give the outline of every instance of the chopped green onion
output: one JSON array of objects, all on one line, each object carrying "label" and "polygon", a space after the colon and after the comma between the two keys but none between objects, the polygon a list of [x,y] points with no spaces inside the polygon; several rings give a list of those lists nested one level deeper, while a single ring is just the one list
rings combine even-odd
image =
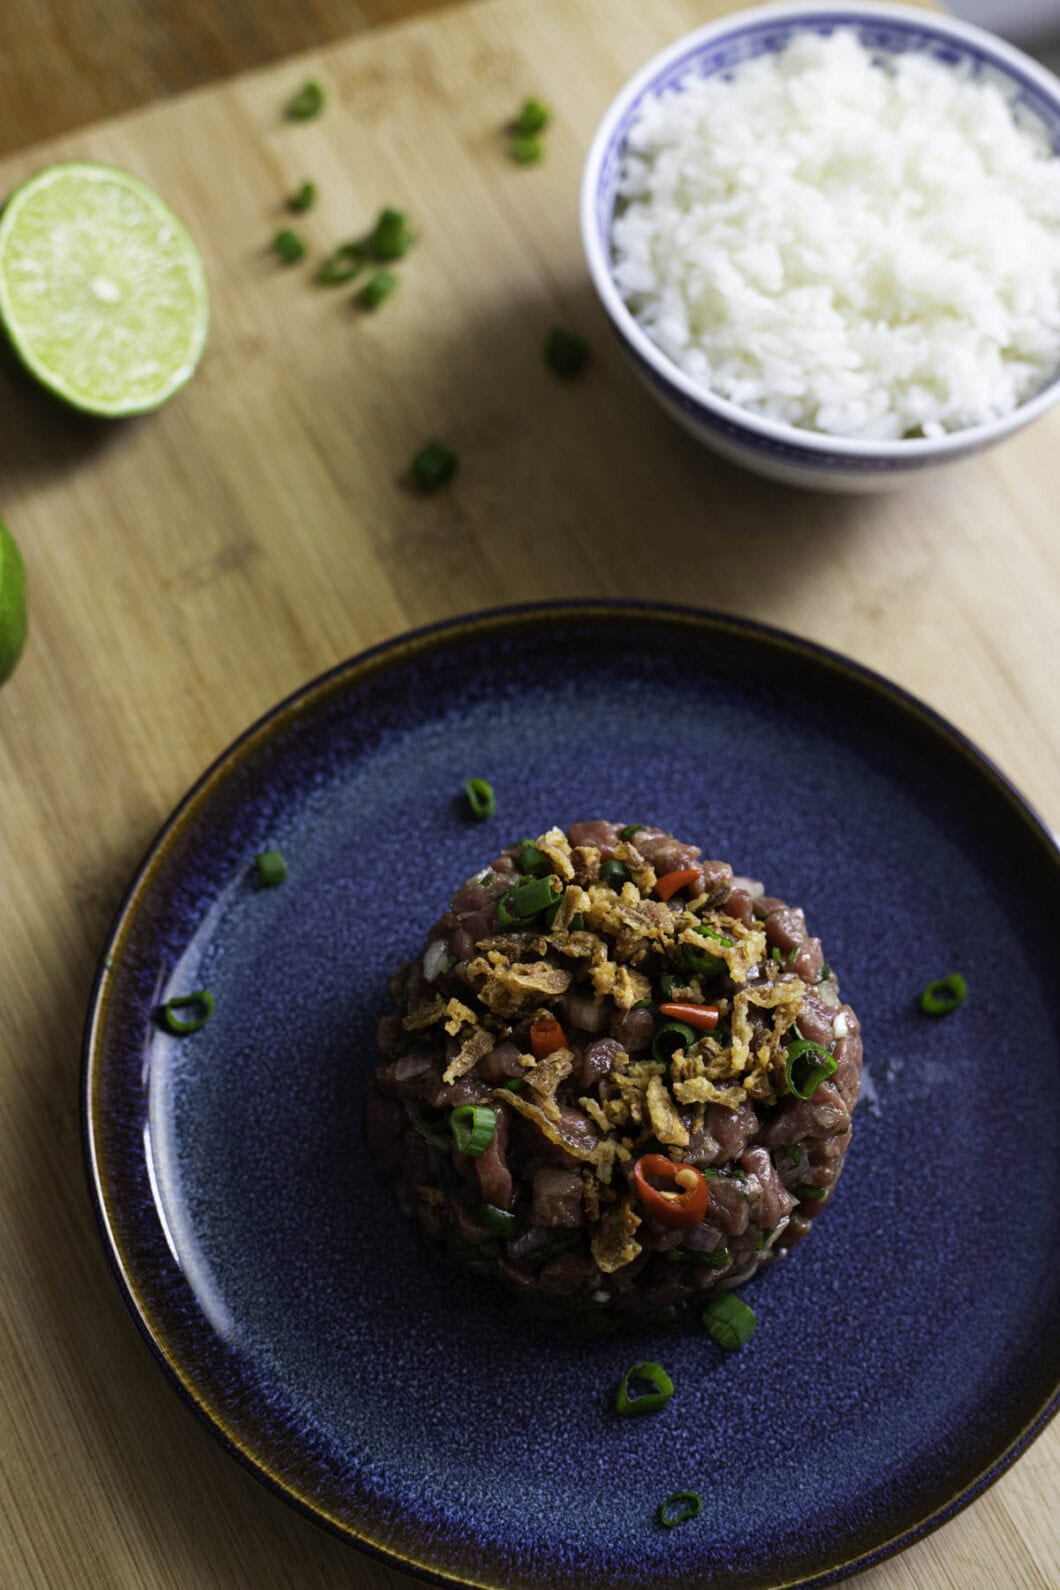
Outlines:
[{"label": "chopped green onion", "polygon": [[676,1021],[666,1021],[658,1028],[652,1046],[652,1055],[656,1061],[668,1063],[677,1048],[684,1048],[696,1041],[696,1034],[691,1027]]},{"label": "chopped green onion", "polygon": [[961,974],[955,973],[948,976],[929,983],[920,995],[919,1002],[920,1008],[923,1012],[932,1016],[942,1016],[953,1012],[963,1003],[967,996],[967,983]]},{"label": "chopped green onion", "polygon": [[732,947],[733,940],[721,934],[709,926],[701,923],[694,928],[694,931],[700,935],[709,937],[720,943],[725,947]]},{"label": "chopped green onion", "polygon": [[496,1114],[491,1108],[483,1106],[461,1105],[452,1110],[449,1117],[449,1127],[459,1153],[468,1157],[480,1157],[492,1141],[496,1128]]},{"label": "chopped green onion", "polygon": [[786,1079],[789,1092],[799,1099],[809,1099],[824,1080],[837,1072],[837,1062],[827,1050],[809,1040],[800,1038],[786,1048]]},{"label": "chopped green onion", "polygon": [[494,815],[496,810],[496,800],[493,788],[484,778],[471,778],[465,781],[464,787],[472,815],[478,821],[484,820]]},{"label": "chopped green onion", "polygon": [[732,1261],[732,1253],[726,1246],[709,1254],[705,1254],[697,1261],[706,1264],[709,1268],[718,1269],[725,1269]]},{"label": "chopped green onion", "polygon": [[644,999],[633,1004],[631,1009],[636,1010],[650,1010],[654,1007],[651,999]]},{"label": "chopped green onion", "polygon": [[803,1151],[800,1145],[796,1144],[789,1147],[788,1151],[791,1165],[796,1168],[801,1164]]},{"label": "chopped green onion", "polygon": [[273,251],[284,265],[296,263],[304,258],[306,251],[304,242],[297,232],[289,228],[284,228],[275,234],[271,246]]},{"label": "chopped green onion", "polygon": [[581,932],[585,930],[585,918],[583,912],[575,912],[571,919],[568,929],[569,932]]},{"label": "chopped green onion", "polygon": [[504,1088],[512,1092],[521,1092],[526,1086],[525,1079],[521,1077],[507,1079],[503,1084]]},{"label": "chopped green onion", "polygon": [[321,263],[316,273],[316,281],[323,285],[338,285],[348,282],[358,275],[364,266],[366,257],[363,244],[358,241],[342,243]]},{"label": "chopped green onion", "polygon": [[703,1313],[703,1323],[714,1340],[727,1349],[734,1350],[745,1344],[755,1330],[755,1316],[751,1308],[733,1293],[729,1292],[710,1300]]},{"label": "chopped green onion", "polygon": [[530,136],[544,131],[551,119],[551,111],[537,98],[530,98],[525,101],[512,124],[512,132],[517,135]]},{"label": "chopped green onion", "polygon": [[392,272],[381,269],[374,272],[356,295],[359,306],[366,311],[374,311],[394,292],[398,284],[398,279]]},{"label": "chopped green onion", "polygon": [[421,491],[432,492],[441,488],[452,480],[459,467],[459,456],[444,443],[435,440],[426,444],[413,458],[410,469],[413,482]]},{"label": "chopped green onion", "polygon": [[[707,975],[717,975],[728,970],[727,963],[721,958],[704,951],[700,951],[687,943],[682,945],[682,951],[686,964],[691,971]],[[693,931],[728,945],[731,941],[725,940],[713,930],[701,924],[696,927]]]},{"label": "chopped green onion", "polygon": [[745,1172],[741,1167],[734,1165],[729,1165],[725,1167],[725,1172],[730,1178],[742,1183],[746,1182],[747,1176]]},{"label": "chopped green onion", "polygon": [[770,949],[770,958],[779,965],[781,961],[781,954],[778,947],[775,946]]},{"label": "chopped green onion", "polygon": [[519,134],[513,138],[511,148],[512,158],[519,164],[528,165],[537,163],[543,158],[544,146],[542,139],[538,135]]},{"label": "chopped green onion", "polygon": [[792,947],[787,957],[786,965],[789,969],[792,966],[797,958],[801,945],[797,944]]},{"label": "chopped green onion", "polygon": [[531,840],[527,839],[521,842],[515,864],[523,875],[538,875],[548,870],[550,865],[548,858]]},{"label": "chopped green onion", "polygon": [[808,1185],[800,1185],[793,1188],[793,1195],[801,1201],[819,1201],[826,1198],[828,1189],[823,1187]]},{"label": "chopped green onion", "polygon": [[[164,1025],[171,1034],[182,1036],[193,1033],[201,1029],[207,1022],[214,1009],[214,998],[208,990],[200,990],[187,995],[171,998],[161,1008],[161,1018]],[[178,1017],[175,1012],[186,1009],[199,1012],[187,1020]]]},{"label": "chopped green onion", "polygon": [[674,996],[674,991],[678,984],[677,979],[673,974],[665,973],[660,978],[660,988],[663,998],[663,1002],[668,1002],[672,1000]]},{"label": "chopped green onion", "polygon": [[[586,338],[555,325],[548,333],[544,345],[544,359],[550,370],[561,379],[572,379],[579,375],[589,360],[590,348]],[[624,829],[621,837],[625,837]]]},{"label": "chopped green onion", "polygon": [[318,82],[310,80],[286,103],[285,112],[288,119],[297,120],[309,119],[319,114],[323,109],[325,102],[324,90]]},{"label": "chopped green onion", "polygon": [[300,185],[290,196],[287,202],[288,209],[295,213],[303,213],[312,208],[316,201],[318,191],[316,183],[310,180],[305,180]]},{"label": "chopped green onion", "polygon": [[613,860],[608,860],[600,865],[598,876],[600,882],[616,890],[620,890],[622,886],[630,877],[629,871],[623,862]]},{"label": "chopped green onion", "polygon": [[773,1228],[767,1228],[763,1230],[759,1240],[755,1245],[755,1251],[761,1251],[765,1249],[768,1241],[773,1233]]},{"label": "chopped green onion", "polygon": [[516,1219],[515,1215],[496,1206],[486,1203],[479,1205],[478,1214],[478,1219],[485,1228],[497,1234],[508,1237],[514,1233],[516,1226]]},{"label": "chopped green onion", "polygon": [[698,1516],[702,1510],[702,1499],[699,1493],[691,1491],[679,1491],[669,1496],[660,1504],[656,1514],[658,1523],[663,1527],[671,1528]]},{"label": "chopped green onion", "polygon": [[[690,1249],[679,1246],[665,1251],[663,1257],[670,1262],[678,1262],[716,1269],[724,1269],[731,1261],[732,1257],[730,1249],[723,1248],[710,1253],[697,1249]],[[703,1173],[709,1175],[709,1171]]]},{"label": "chopped green onion", "polygon": [[408,226],[407,219],[403,213],[393,208],[386,208],[381,211],[368,242],[368,248],[375,259],[382,261],[391,261],[401,258],[412,245],[415,239]]},{"label": "chopped green onion", "polygon": [[255,864],[259,882],[264,886],[276,886],[286,881],[288,874],[286,862],[280,850],[273,848],[257,854],[255,858]]},{"label": "chopped green onion", "polygon": [[[616,1390],[614,1406],[616,1413],[625,1417],[657,1411],[666,1405],[672,1396],[674,1389],[673,1382],[661,1365],[653,1361],[642,1361],[635,1364],[623,1375]],[[630,1382],[635,1380],[646,1381],[656,1389],[652,1392],[646,1392],[630,1396]]]},{"label": "chopped green onion", "polygon": [[432,1146],[448,1150],[452,1144],[452,1136],[447,1129],[447,1123],[444,1117],[439,1120],[432,1121],[421,1114],[412,1123],[415,1131]]},{"label": "chopped green onion", "polygon": [[498,920],[502,926],[522,925],[554,902],[556,891],[553,886],[553,876],[541,878],[529,878],[517,885],[500,898],[497,903]]},{"label": "chopped green onion", "polygon": [[646,825],[638,823],[634,823],[625,826],[621,829],[619,837],[623,840],[629,840],[637,833],[643,830]]},{"label": "chopped green onion", "polygon": [[830,965],[826,962],[822,962],[821,970],[818,981],[822,982],[831,978],[833,974]]}]

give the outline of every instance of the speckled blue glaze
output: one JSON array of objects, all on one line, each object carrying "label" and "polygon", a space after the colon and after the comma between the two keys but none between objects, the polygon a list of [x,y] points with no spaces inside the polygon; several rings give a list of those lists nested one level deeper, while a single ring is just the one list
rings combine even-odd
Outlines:
[{"label": "speckled blue glaze", "polygon": [[[426,1576],[492,1586],[727,1587],[827,1582],[908,1542],[979,1492],[1053,1411],[1058,1374],[1060,1139],[1056,1002],[1047,996],[1060,890],[1055,846],[1002,782],[958,737],[892,688],[805,644],[747,624],[674,610],[585,604],[489,615],[400,640],[312,685],[249,732],[192,791],[146,860],[113,933],[86,1036],[86,1136],[94,1193],[119,1283],[153,1348],[192,1402],[253,1469],[314,1516]],[[575,1346],[515,1316],[508,1298],[441,1267],[375,1179],[362,1151],[359,1113],[389,966],[415,951],[451,889],[508,842],[552,823],[603,815],[660,822],[803,905],[863,1022],[874,1103],[860,1105],[842,1186],[805,1245],[745,1291],[760,1323],[749,1345],[730,1357],[704,1336],[646,1333]],[[641,1356],[663,1360],[678,1390],[659,1418],[616,1422],[607,1399],[621,1372]],[[199,1035],[172,1039],[153,1020],[160,999],[204,985],[215,993],[216,1013]],[[923,982],[958,968],[972,991],[962,1011],[934,1023],[914,1009]],[[669,1532],[652,1521],[665,1494],[689,1486],[704,1495],[702,1517]],[[495,783],[499,815],[483,825],[467,821],[458,791],[476,773]],[[278,889],[256,886],[251,858],[268,843],[283,848],[290,880]]]},{"label": "speckled blue glaze", "polygon": [[854,31],[863,47],[883,59],[914,51],[962,74],[997,85],[1019,119],[1043,131],[1054,151],[1060,154],[1060,82],[1040,65],[980,28],[901,5],[879,5],[765,5],[701,27],[654,58],[627,84],[605,116],[586,161],[581,205],[583,238],[591,272],[619,342],[640,377],[662,403],[694,435],[736,461],[791,482],[824,486],[900,478],[978,453],[1041,412],[1059,393],[1058,378],[1003,420],[972,427],[941,440],[909,439],[896,443],[841,439],[766,420],[697,386],[645,334],[616,291],[611,275],[611,237],[622,161],[629,132],[647,100],[676,92],[696,80],[729,75],[747,62],[785,50],[801,34],[829,35],[839,29]]}]

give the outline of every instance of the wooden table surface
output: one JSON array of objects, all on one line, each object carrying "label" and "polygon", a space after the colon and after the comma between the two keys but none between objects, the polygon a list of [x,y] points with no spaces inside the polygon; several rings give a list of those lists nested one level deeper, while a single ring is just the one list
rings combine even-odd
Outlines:
[{"label": "wooden table surface", "polygon": [[[201,242],[214,298],[211,348],[193,384],[160,414],[127,425],[95,426],[58,411],[0,370],[0,509],[23,546],[31,584],[33,633],[19,672],[0,692],[0,1575],[2,1587],[398,1589],[412,1582],[318,1531],[244,1474],[175,1398],[127,1320],[99,1247],[81,1167],[77,1085],[81,1028],[96,956],[131,870],[160,822],[198,772],[250,720],[318,670],[409,625],[508,599],[597,594],[676,598],[771,620],[848,651],[921,694],[980,742],[1053,823],[1060,821],[1056,712],[1058,585],[1055,489],[1060,410],[995,453],[886,497],[836,500],[769,487],[712,460],[661,414],[623,365],[588,287],[574,207],[580,163],[598,113],[628,72],[662,43],[723,7],[711,0],[483,0],[210,88],[5,159],[1,190],[49,159],[82,154],[130,166],[161,188]],[[157,60],[118,67],[114,53],[143,8],[118,4],[113,43],[59,36],[88,0],[9,0],[0,23],[0,108],[18,87],[17,133],[114,106],[118,75],[147,95],[244,61],[225,18],[253,56],[367,17],[369,2],[280,8],[225,7],[186,9],[188,62],[180,60],[180,32],[155,19]],[[860,1582],[874,1590],[1055,1590],[1060,1583],[1060,1429],[1053,1427],[970,1510]],[[262,256],[284,193],[312,173],[324,196],[304,228],[315,250],[357,230],[383,201],[402,203],[424,233],[394,300],[371,320]],[[559,111],[544,166],[529,172],[508,162],[498,129],[523,94],[544,91]],[[411,496],[400,478],[411,452],[436,431],[452,440],[464,460],[455,487],[429,500]],[[540,366],[540,337],[554,320],[585,330],[595,346],[594,366],[581,382],[561,387]],[[329,86],[329,113],[304,127],[283,124],[276,107],[310,70]],[[59,62],[48,82],[21,83],[32,48]],[[103,64],[75,84],[82,44]],[[38,45],[9,33],[17,15]]]}]

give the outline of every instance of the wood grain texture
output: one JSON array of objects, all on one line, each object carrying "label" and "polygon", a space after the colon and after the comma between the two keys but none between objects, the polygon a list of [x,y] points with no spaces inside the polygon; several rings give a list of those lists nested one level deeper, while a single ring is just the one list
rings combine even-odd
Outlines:
[{"label": "wood grain texture", "polygon": [[[79,1036],[96,955],[131,870],[158,825],[194,777],[249,721],[318,670],[409,625],[508,599],[579,595],[673,597],[777,622],[849,652],[924,696],[979,741],[1054,823],[1060,820],[1057,720],[1056,413],[990,456],[883,498],[838,500],[765,486],[713,460],[663,416],[625,368],[594,301],[580,253],[575,204],[580,163],[595,120],[623,77],[656,47],[722,7],[707,0],[487,0],[215,87],[8,160],[0,169],[3,190],[49,158],[79,156],[118,161],[153,181],[186,220],[203,247],[215,305],[210,349],[194,383],[160,414],[134,423],[94,426],[53,408],[8,373],[0,373],[0,506],[25,551],[34,610],[23,666],[0,696],[0,1585],[18,1590],[406,1588],[413,1583],[314,1529],[245,1475],[178,1402],[126,1320],[100,1250],[81,1171],[77,1102]],[[861,1581],[870,1590],[1054,1590],[1060,1580],[1060,1429],[1053,1428],[969,1511]],[[263,255],[284,194],[307,173],[323,188],[305,231],[317,251],[361,228],[383,201],[406,206],[423,232],[394,299],[372,318]],[[513,168],[498,130],[522,94],[542,90],[560,111],[541,169]],[[400,477],[413,450],[437,432],[458,448],[464,464],[454,488],[427,500],[410,495]],[[581,382],[561,386],[541,367],[540,339],[554,320],[586,331],[595,364]],[[330,86],[333,104],[321,121],[292,128],[276,116],[290,83],[311,70]]]},{"label": "wood grain texture", "polygon": [[448,0],[265,0],[212,0],[206,5],[193,0],[4,0],[0,8],[0,155],[308,48],[323,46],[363,28],[438,9]]}]

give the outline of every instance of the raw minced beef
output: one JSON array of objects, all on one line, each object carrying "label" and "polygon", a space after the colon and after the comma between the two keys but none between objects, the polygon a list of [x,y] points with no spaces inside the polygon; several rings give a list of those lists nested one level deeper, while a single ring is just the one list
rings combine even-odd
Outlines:
[{"label": "raw minced beef", "polygon": [[541,1315],[601,1328],[621,1317],[674,1319],[713,1291],[736,1287],[794,1247],[829,1201],[848,1147],[863,1058],[859,1025],[801,912],[658,828],[593,820],[513,845],[458,890],[418,959],[398,968],[390,982],[396,1011],[379,1022],[383,1060],[374,1073],[365,1109],[369,1150],[430,1238],[477,1272],[493,1274]]}]

